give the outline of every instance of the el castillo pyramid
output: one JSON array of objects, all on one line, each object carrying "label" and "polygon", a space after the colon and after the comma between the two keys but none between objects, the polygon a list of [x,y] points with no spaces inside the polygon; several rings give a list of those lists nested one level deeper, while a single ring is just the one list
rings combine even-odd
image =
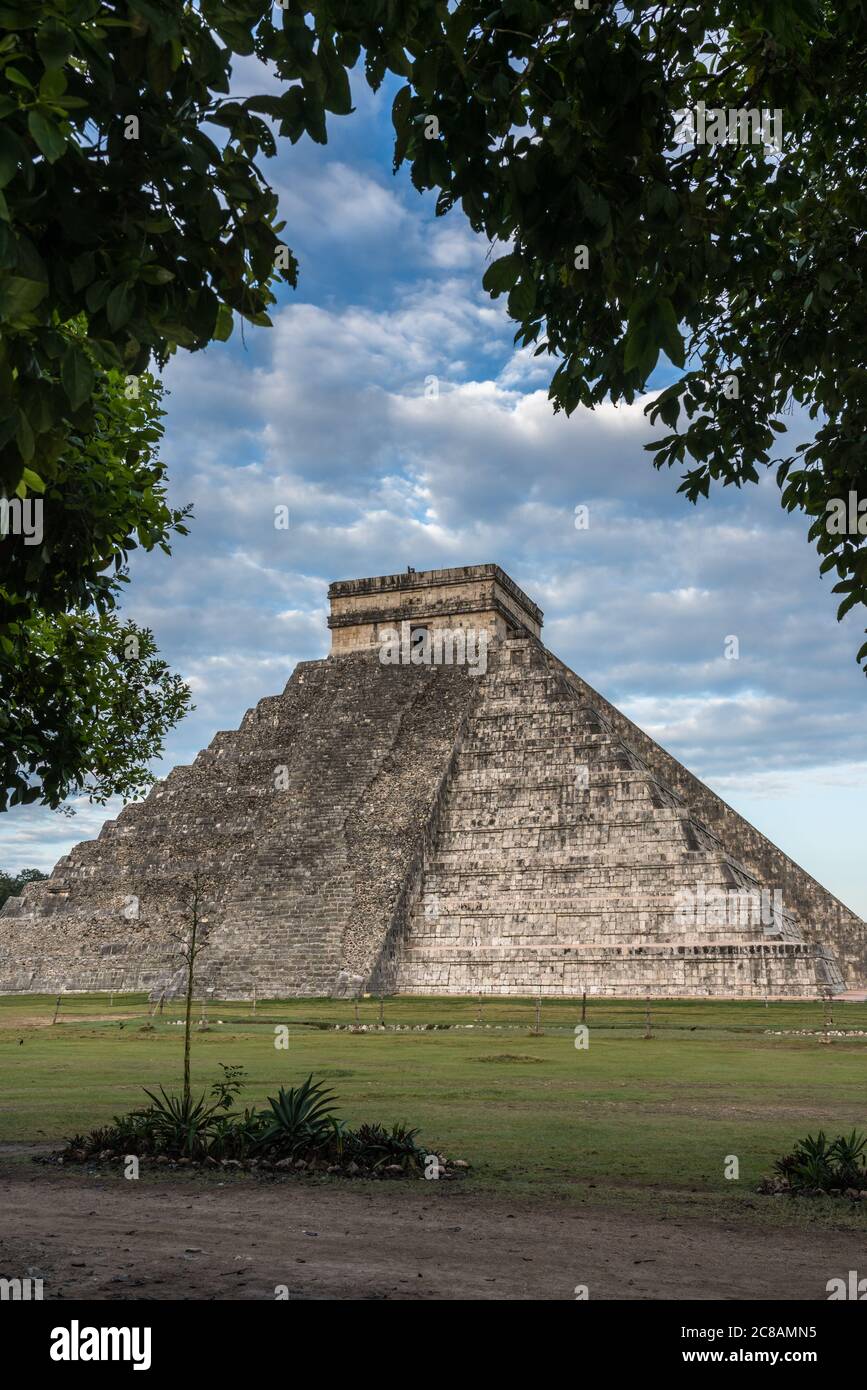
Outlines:
[{"label": "el castillo pyramid", "polygon": [[329,658],[298,664],[282,695],[262,699],[234,732],[218,732],[209,746],[59,862],[48,880],[30,884],[0,912],[0,993],[111,990],[176,991],[184,975],[178,949],[192,879],[201,876],[206,947],[199,958],[197,985],[220,998],[281,997],[375,992],[757,997],[812,997],[859,986],[867,977],[866,925],[543,646],[541,611],[498,566],[490,564],[337,582],[330,587],[332,650]]}]

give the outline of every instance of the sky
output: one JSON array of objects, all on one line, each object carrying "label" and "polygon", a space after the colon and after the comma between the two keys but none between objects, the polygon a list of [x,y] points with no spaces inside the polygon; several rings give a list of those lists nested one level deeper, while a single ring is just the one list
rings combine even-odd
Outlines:
[{"label": "sky", "polygon": [[[285,239],[300,260],[299,288],[281,287],[271,329],[236,326],[231,340],[193,355],[180,351],[166,369],[165,447],[172,505],[193,504],[194,522],[171,556],[134,554],[123,613],[154,631],[162,655],[191,685],[196,708],[169,737],[157,774],[192,760],[218,730],[236,728],[247,708],[282,689],[297,662],[328,655],[327,588],[331,580],[453,565],[496,562],[543,608],[545,644],[854,910],[867,917],[867,738],[864,679],[855,662],[863,624],[853,612],[838,625],[832,576],[820,577],[805,517],[783,513],[772,474],[746,490],[725,489],[694,507],[677,494],[678,471],[656,472],[642,446],[654,435],[639,402],[556,416],[546,394],[552,365],[513,346],[513,324],[480,287],[490,247],[472,233],[459,208],[439,220],[404,172],[391,173],[391,86],[373,95],[357,70],[351,76],[355,113],[330,119],[328,146],[283,141],[264,171],[278,191]],[[97,807],[79,799],[71,816],[36,807],[15,808],[0,818],[0,869],[50,868],[75,842],[92,837],[121,806]],[[236,68],[236,91],[246,95],[272,82],[250,59]],[[274,508],[289,507],[289,529],[274,529]],[[796,416],[786,441],[808,437]],[[576,507],[588,507],[589,525],[576,529]],[[656,390],[672,378],[664,366],[650,382]]]}]

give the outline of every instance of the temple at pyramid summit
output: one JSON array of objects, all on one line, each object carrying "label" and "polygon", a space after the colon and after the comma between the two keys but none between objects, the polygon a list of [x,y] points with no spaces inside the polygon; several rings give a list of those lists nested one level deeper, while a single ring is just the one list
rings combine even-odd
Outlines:
[{"label": "temple at pyramid summit", "polygon": [[282,694],[263,698],[231,732],[219,732],[191,766],[180,766],[57,864],[49,879],[30,884],[0,912],[0,993],[147,990],[154,999],[178,991],[184,976],[178,943],[189,928],[190,887],[198,878],[205,945],[197,966],[197,991],[228,999],[381,993],[812,998],[862,987],[867,977],[867,926],[544,646],[542,611],[496,564],[484,564],[337,582],[329,586],[331,655],[297,665]]}]

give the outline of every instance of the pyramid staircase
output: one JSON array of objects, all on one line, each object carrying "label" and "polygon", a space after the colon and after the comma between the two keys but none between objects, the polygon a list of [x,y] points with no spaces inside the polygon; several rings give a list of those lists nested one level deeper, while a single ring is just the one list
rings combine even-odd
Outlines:
[{"label": "pyramid staircase", "polygon": [[481,696],[455,764],[435,832],[429,837],[415,900],[401,924],[394,924],[379,974],[399,991],[418,993],[564,994],[798,996],[843,988],[837,961],[824,945],[807,941],[794,915],[775,908],[771,893],[649,768],[537,641],[517,639],[504,644],[501,663],[483,680]]},{"label": "pyramid staircase", "polygon": [[201,919],[205,944],[197,966],[197,986],[223,998],[330,993],[339,975],[357,989],[394,907],[412,850],[461,719],[479,687],[463,670],[420,667],[395,671],[367,655],[299,664],[282,695],[264,699],[246,714],[238,731],[220,732],[190,767],[177,767],[139,803],[128,806],[91,841],[82,842],[60,861],[49,879],[29,884],[0,911],[0,993],[121,990],[174,994],[185,984],[180,944],[189,930],[189,898],[197,871],[202,883]]}]

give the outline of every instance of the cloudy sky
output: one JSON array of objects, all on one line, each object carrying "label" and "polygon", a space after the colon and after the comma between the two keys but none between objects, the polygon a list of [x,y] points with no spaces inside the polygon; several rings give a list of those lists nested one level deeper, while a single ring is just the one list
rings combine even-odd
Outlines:
[{"label": "cloudy sky", "polygon": [[[328,654],[326,585],[334,579],[488,561],[497,562],[544,608],[546,644],[855,910],[867,915],[863,826],[867,817],[865,682],[854,661],[863,622],[853,614],[838,626],[831,578],[821,579],[804,518],[783,514],[772,476],[740,495],[729,489],[695,508],[676,495],[677,474],[655,472],[642,446],[650,436],[641,405],[556,417],[546,397],[550,367],[515,349],[505,311],[479,288],[489,247],[471,233],[459,209],[440,220],[403,173],[391,175],[390,88],[374,96],[353,73],[354,115],[331,119],[328,147],[284,142],[268,168],[301,270],[298,291],[281,289],[273,330],[249,328],[199,355],[179,354],[166,372],[168,418],[165,445],[173,503],[194,505],[195,522],[172,556],[136,556],[125,610],[154,631],[161,651],[193,688],[196,710],[170,737],[159,773],[192,760],[218,729],[232,728],[259,698],[281,691],[296,662]],[[117,810],[82,803],[72,819],[37,808],[15,809],[0,819],[0,868],[50,867]],[[289,530],[273,527],[277,504],[289,507]],[[248,62],[237,74],[242,87],[259,86]],[[576,530],[575,507],[589,507],[590,527]],[[738,637],[739,659],[725,659],[726,638]]]}]

